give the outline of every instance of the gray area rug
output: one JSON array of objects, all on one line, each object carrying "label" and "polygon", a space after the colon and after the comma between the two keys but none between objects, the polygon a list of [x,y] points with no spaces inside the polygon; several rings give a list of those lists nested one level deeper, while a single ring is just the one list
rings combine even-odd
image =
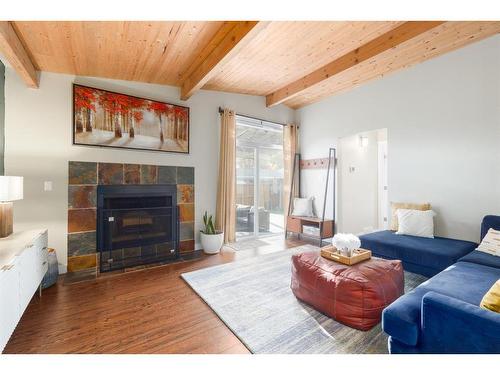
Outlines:
[{"label": "gray area rug", "polygon": [[270,243],[263,240],[257,239],[246,239],[238,242],[230,243],[226,245],[225,246],[230,248],[236,251],[240,251],[249,250],[258,247],[270,245]]},{"label": "gray area rug", "polygon": [[[318,251],[317,246],[306,245],[270,254],[249,258],[180,275],[214,311],[252,353],[308,354],[337,353],[387,353],[387,336],[381,329],[380,324],[369,331],[365,332],[348,327],[329,318],[297,300],[290,289],[291,267],[291,255],[307,251]],[[405,293],[427,280],[422,276],[405,272]]]}]

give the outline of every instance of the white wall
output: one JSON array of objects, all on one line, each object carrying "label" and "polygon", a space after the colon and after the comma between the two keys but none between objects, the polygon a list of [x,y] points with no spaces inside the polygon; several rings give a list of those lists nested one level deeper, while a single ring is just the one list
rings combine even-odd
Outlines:
[{"label": "white wall", "polygon": [[[265,98],[261,97],[208,91],[200,91],[187,102],[181,102],[179,89],[169,86],[46,73],[41,74],[40,89],[28,89],[11,68],[7,68],[5,94],[5,131],[6,135],[5,166],[6,175],[24,175],[25,198],[14,204],[14,219],[15,231],[38,227],[47,227],[49,231],[49,246],[56,248],[60,264],[66,264],[67,250],[67,206],[68,160],[155,164],[160,165],[195,166],[195,191],[196,217],[195,232],[199,232],[202,213],[206,210],[215,212],[219,142],[219,106],[231,108],[240,113],[285,123],[294,120],[294,111],[283,106],[265,108]],[[190,134],[190,155],[77,146],[72,145],[72,82],[79,83],[128,94],[190,106],[191,125]],[[53,192],[43,192],[43,181],[53,181]]]},{"label": "white wall", "polygon": [[[458,50],[326,99],[298,110],[296,115],[300,128],[302,158],[307,159],[327,156],[328,147],[335,146],[338,138],[355,133],[380,128],[388,128],[389,180],[389,199],[393,201],[430,201],[438,215],[436,221],[438,235],[479,241],[479,225],[484,214],[500,214],[500,34]],[[316,179],[303,174],[303,195],[324,196]]]}]

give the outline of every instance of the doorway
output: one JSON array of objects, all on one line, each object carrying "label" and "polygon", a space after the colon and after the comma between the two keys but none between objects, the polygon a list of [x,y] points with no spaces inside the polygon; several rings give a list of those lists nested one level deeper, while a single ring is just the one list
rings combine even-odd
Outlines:
[{"label": "doorway", "polygon": [[388,228],[388,222],[388,177],[387,129],[380,129],[356,134],[339,139],[339,179],[338,183],[339,193],[339,216],[338,221],[339,231],[360,234]]},{"label": "doorway", "polygon": [[244,239],[284,233],[283,183],[284,170],[283,161],[283,125],[259,120],[243,116],[237,115],[236,120],[236,238],[237,242]]}]

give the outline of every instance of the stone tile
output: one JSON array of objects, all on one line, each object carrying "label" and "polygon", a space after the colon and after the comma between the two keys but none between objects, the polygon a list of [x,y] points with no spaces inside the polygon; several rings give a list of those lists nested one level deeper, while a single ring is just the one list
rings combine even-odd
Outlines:
[{"label": "stone tile", "polygon": [[97,276],[97,268],[91,268],[87,269],[74,272],[70,272],[66,273],[64,279],[63,283],[66,284],[71,284],[84,281],[88,281],[96,278]]},{"label": "stone tile", "polygon": [[93,185],[69,185],[68,190],[68,208],[96,208],[97,187]]},{"label": "stone tile", "polygon": [[179,252],[182,253],[191,252],[195,250],[195,241],[193,240],[183,240],[185,241],[180,241],[179,246]]},{"label": "stone tile", "polygon": [[185,223],[180,223],[180,241],[194,239],[194,222],[187,222]]},{"label": "stone tile", "polygon": [[141,165],[141,184],[156,184],[157,182],[157,166],[151,165]]},{"label": "stone tile", "polygon": [[77,233],[72,234],[68,234],[68,257],[75,256],[86,255],[91,254],[96,252],[96,231],[91,232]]},{"label": "stone tile", "polygon": [[142,167],[138,164],[124,164],[124,183],[127,184],[140,184],[140,167]]},{"label": "stone tile", "polygon": [[136,257],[140,257],[141,255],[141,247],[134,247],[132,248],[127,248],[123,249],[123,257],[125,258]]},{"label": "stone tile", "polygon": [[192,167],[177,167],[177,183],[180,184],[194,184],[194,168]]},{"label": "stone tile", "polygon": [[86,184],[97,184],[97,163],[93,162],[85,162],[69,161],[69,185]]},{"label": "stone tile", "polygon": [[177,184],[177,167],[171,166],[159,166],[158,169],[158,183],[161,184]]},{"label": "stone tile", "polygon": [[122,270],[125,272],[130,272],[145,269],[147,268],[147,265],[136,265],[134,266],[124,266],[126,267]]},{"label": "stone tile", "polygon": [[194,204],[179,204],[179,218],[180,222],[192,222],[195,220],[194,217]]},{"label": "stone tile", "polygon": [[95,253],[93,254],[88,254],[88,255],[68,257],[68,263],[67,268],[68,272],[73,272],[83,270],[85,269],[96,268],[97,263],[96,259],[96,255]]},{"label": "stone tile", "polygon": [[68,233],[91,231],[96,231],[96,209],[72,209],[68,211]]},{"label": "stone tile", "polygon": [[98,168],[98,178],[99,184],[108,185],[123,184],[124,179],[123,176],[123,164],[113,163],[99,163]]},{"label": "stone tile", "polygon": [[177,203],[181,204],[184,203],[194,203],[194,185],[177,185]]},{"label": "stone tile", "polygon": [[200,259],[210,255],[205,255],[202,250],[186,250],[182,252],[181,253],[181,257],[182,261],[187,261],[191,260]]}]

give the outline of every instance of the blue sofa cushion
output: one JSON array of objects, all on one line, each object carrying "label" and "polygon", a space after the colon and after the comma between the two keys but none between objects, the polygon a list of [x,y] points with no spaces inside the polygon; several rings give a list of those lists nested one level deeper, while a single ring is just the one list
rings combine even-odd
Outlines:
[{"label": "blue sofa cushion", "polygon": [[383,311],[382,320],[382,326],[384,331],[391,336],[402,343],[408,345],[417,345],[419,340],[421,327],[420,323],[421,319],[421,305],[423,296],[428,292],[433,291],[478,306],[483,296],[489,289],[494,282],[500,278],[500,269],[473,263],[465,262],[459,262],[449,267],[445,270],[428,280],[412,291],[404,295],[394,302]]},{"label": "blue sofa cushion", "polygon": [[483,218],[481,225],[481,241],[491,227],[492,228],[496,230],[500,230],[500,216],[494,215],[488,215]]},{"label": "blue sofa cushion", "polygon": [[421,352],[428,353],[500,353],[500,314],[460,300],[434,292],[429,292],[424,295],[422,302],[422,333],[420,345]]},{"label": "blue sofa cushion", "polygon": [[[453,264],[460,258],[472,251],[477,247],[477,243],[440,237],[431,238],[427,238],[405,235],[398,235],[391,231],[387,230],[373,233],[360,236],[361,242],[361,247],[371,250],[374,255],[392,259],[399,259],[405,262],[423,266],[435,270],[435,274]],[[431,276],[427,271],[426,276]]]},{"label": "blue sofa cushion", "polygon": [[500,256],[496,256],[480,251],[476,250],[459,259],[459,262],[467,262],[479,264],[496,268],[500,268]]}]

